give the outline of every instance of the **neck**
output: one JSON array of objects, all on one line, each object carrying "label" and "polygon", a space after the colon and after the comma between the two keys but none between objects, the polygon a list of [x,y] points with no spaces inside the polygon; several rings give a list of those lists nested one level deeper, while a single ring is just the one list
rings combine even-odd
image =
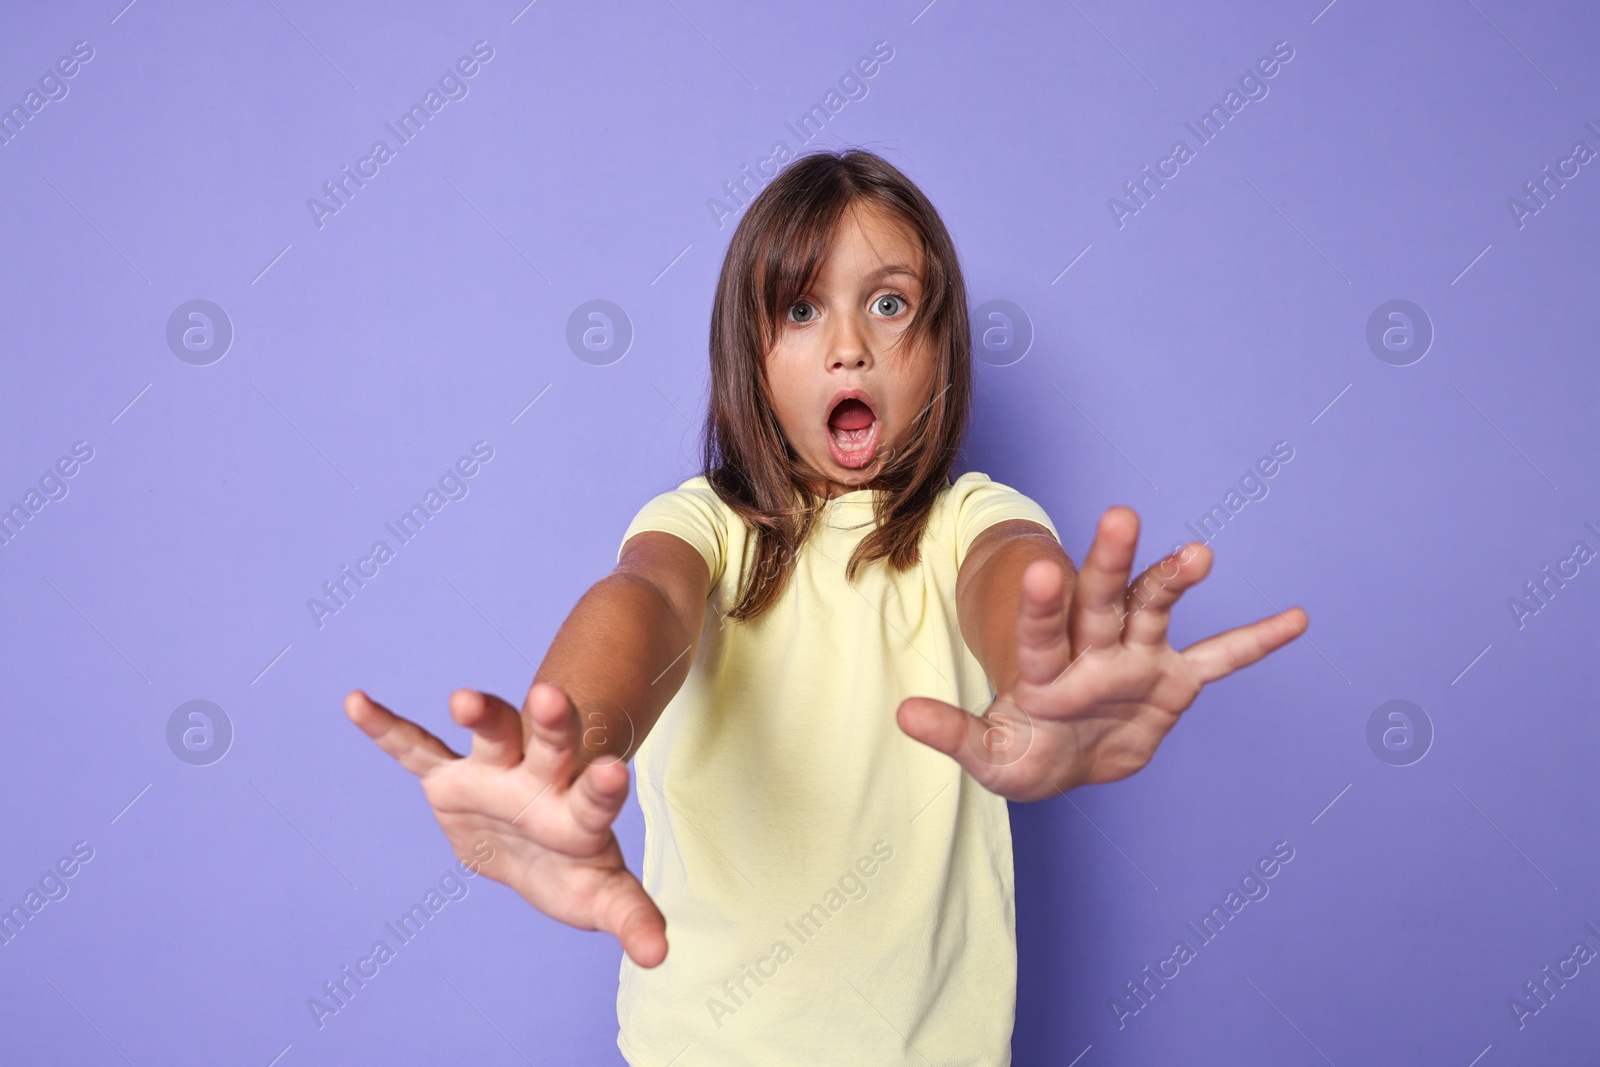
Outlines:
[{"label": "neck", "polygon": [[877,487],[866,483],[853,485],[828,479],[820,483],[814,483],[813,492],[827,500],[831,500],[850,492],[866,489],[876,488]]}]

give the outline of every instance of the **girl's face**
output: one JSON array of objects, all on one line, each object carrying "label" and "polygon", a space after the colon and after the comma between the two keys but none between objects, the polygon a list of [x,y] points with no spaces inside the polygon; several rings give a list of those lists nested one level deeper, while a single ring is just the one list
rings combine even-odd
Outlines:
[{"label": "girl's face", "polygon": [[901,338],[922,299],[922,256],[913,234],[904,223],[858,201],[844,213],[834,244],[811,289],[780,314],[777,342],[766,358],[769,400],[782,430],[795,451],[826,479],[816,490],[830,498],[868,485],[931,398],[937,367],[926,343],[913,347]]}]

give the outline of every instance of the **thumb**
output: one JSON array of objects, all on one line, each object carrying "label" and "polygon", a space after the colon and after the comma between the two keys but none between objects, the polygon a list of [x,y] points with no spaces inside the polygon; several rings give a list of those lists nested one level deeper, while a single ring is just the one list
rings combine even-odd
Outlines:
[{"label": "thumb", "polygon": [[649,968],[657,967],[665,958],[668,950],[665,918],[639,882],[630,872],[624,870],[616,873],[614,880],[603,890],[596,917],[599,928],[617,938],[627,955],[639,966]]},{"label": "thumb", "polygon": [[997,699],[982,717],[972,715],[958,707],[933,698],[913,697],[902,702],[897,711],[897,721],[902,731],[912,738],[949,756],[986,788],[994,790],[1007,767],[1021,759],[1031,744],[1033,732],[1031,718],[1007,696]]}]

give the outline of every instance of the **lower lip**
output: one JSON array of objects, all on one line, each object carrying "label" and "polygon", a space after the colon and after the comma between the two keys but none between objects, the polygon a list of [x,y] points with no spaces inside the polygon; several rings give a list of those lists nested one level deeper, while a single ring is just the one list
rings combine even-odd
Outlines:
[{"label": "lower lip", "polygon": [[846,451],[840,448],[839,443],[831,428],[827,428],[827,432],[830,454],[835,463],[845,468],[860,469],[870,465],[875,456],[878,442],[880,421],[875,419],[871,425],[867,441],[862,447],[854,451]]}]

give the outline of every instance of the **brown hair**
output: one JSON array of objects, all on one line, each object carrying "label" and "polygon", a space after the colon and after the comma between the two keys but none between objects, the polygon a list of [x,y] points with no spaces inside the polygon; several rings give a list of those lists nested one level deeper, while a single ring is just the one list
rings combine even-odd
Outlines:
[{"label": "brown hair", "polygon": [[703,442],[703,473],[718,496],[755,532],[756,542],[736,605],[727,618],[755,619],[777,601],[826,500],[809,487],[819,474],[790,447],[767,399],[766,359],[780,328],[779,319],[815,280],[846,210],[858,201],[908,225],[920,245],[923,259],[923,300],[899,341],[912,347],[928,339],[938,364],[931,399],[906,432],[903,443],[886,453],[882,472],[864,488],[881,490],[874,509],[875,528],[855,549],[845,571],[849,581],[863,565],[885,557],[897,571],[914,567],[932,508],[946,485],[965,429],[971,405],[971,353],[965,288],[953,241],[931,202],[900,170],[869,150],[809,153],[791,162],[749,205],[731,239],[716,289],[710,336],[711,395]]}]

